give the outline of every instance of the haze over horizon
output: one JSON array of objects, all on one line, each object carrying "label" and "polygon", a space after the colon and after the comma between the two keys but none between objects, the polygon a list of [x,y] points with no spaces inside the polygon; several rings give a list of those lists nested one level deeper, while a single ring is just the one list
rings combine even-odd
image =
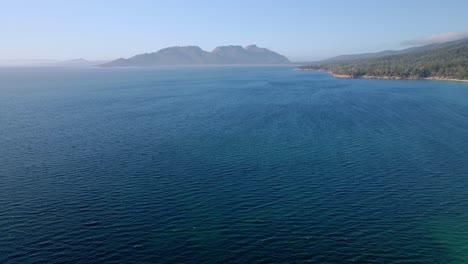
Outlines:
[{"label": "haze over horizon", "polygon": [[453,40],[468,37],[467,1],[425,1],[423,6],[419,3],[403,1],[381,2],[366,0],[358,6],[351,2],[315,3],[308,1],[296,1],[292,3],[264,1],[227,3],[214,1],[185,2],[181,1],[103,1],[97,2],[86,0],[78,2],[44,1],[20,1],[0,3],[0,31],[2,35],[2,48],[0,52],[0,60],[16,60],[39,59],[62,60],[81,58],[92,60],[110,60],[158,50],[167,47],[175,46],[196,45],[207,51],[223,45],[243,45],[256,44],[284,55],[292,61],[316,60],[343,54],[361,53],[403,48]]}]

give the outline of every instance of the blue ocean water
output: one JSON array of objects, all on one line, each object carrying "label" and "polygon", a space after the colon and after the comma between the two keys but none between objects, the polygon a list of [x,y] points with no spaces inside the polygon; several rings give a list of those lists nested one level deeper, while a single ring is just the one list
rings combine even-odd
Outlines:
[{"label": "blue ocean water", "polygon": [[468,83],[421,81],[335,79],[325,73],[293,71],[293,67],[168,67],[143,69],[134,68],[118,69],[85,68],[79,69],[0,69],[0,263],[381,263],[468,263]]}]

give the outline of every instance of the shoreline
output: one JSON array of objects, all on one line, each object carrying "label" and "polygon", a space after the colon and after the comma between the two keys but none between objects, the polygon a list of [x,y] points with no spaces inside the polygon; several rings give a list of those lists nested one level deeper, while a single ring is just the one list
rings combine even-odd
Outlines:
[{"label": "shoreline", "polygon": [[440,81],[445,81],[464,82],[468,82],[468,80],[461,79],[457,79],[438,77],[416,78],[404,78],[396,76],[370,76],[352,77],[351,75],[341,74],[336,74],[330,71],[323,70],[307,69],[296,68],[293,70],[303,71],[307,71],[326,72],[335,78],[346,79],[371,79],[392,80],[419,80]]}]

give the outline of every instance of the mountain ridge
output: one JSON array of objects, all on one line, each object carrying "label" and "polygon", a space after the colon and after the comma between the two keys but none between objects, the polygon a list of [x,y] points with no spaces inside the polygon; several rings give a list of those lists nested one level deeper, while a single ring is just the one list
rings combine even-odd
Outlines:
[{"label": "mountain ridge", "polygon": [[230,45],[228,46],[218,46],[210,52],[204,50],[197,46],[176,46],[164,48],[155,52],[149,53],[138,54],[127,59],[123,58],[99,65],[105,67],[140,66],[153,66],[176,65],[219,65],[252,64],[288,64],[291,62],[286,57],[270,50],[253,45],[248,45],[245,48],[239,45]]},{"label": "mountain ridge", "polygon": [[320,62],[324,62],[345,61],[359,59],[381,58],[382,57],[409,53],[426,51],[433,50],[445,47],[456,44],[464,43],[464,42],[468,41],[468,37],[463,39],[439,43],[435,43],[426,45],[412,47],[400,50],[387,50],[376,52],[365,53],[357,54],[347,54],[336,56],[318,61]]}]

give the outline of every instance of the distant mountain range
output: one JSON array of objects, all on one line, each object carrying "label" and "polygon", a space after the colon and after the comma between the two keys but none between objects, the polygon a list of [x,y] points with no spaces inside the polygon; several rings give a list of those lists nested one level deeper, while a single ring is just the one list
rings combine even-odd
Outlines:
[{"label": "distant mountain range", "polygon": [[230,45],[232,46],[221,46],[216,48],[211,52],[204,51],[200,47],[196,46],[169,47],[152,53],[139,54],[127,59],[122,58],[100,65],[107,67],[138,66],[150,66],[173,65],[223,65],[246,64],[287,64],[291,62],[284,56],[265,48],[260,48],[255,45],[251,45],[246,47]]},{"label": "distant mountain range", "polygon": [[327,71],[337,77],[350,78],[370,78],[393,79],[445,79],[468,80],[468,39],[460,40],[411,48],[398,51],[381,51],[383,52],[339,56],[324,60],[311,64],[298,67],[299,70],[310,70]]},{"label": "distant mountain range", "polygon": [[84,67],[95,66],[100,65],[108,61],[91,61],[80,58],[79,59],[67,60],[63,61],[55,60],[0,60],[0,66],[5,67]]}]

